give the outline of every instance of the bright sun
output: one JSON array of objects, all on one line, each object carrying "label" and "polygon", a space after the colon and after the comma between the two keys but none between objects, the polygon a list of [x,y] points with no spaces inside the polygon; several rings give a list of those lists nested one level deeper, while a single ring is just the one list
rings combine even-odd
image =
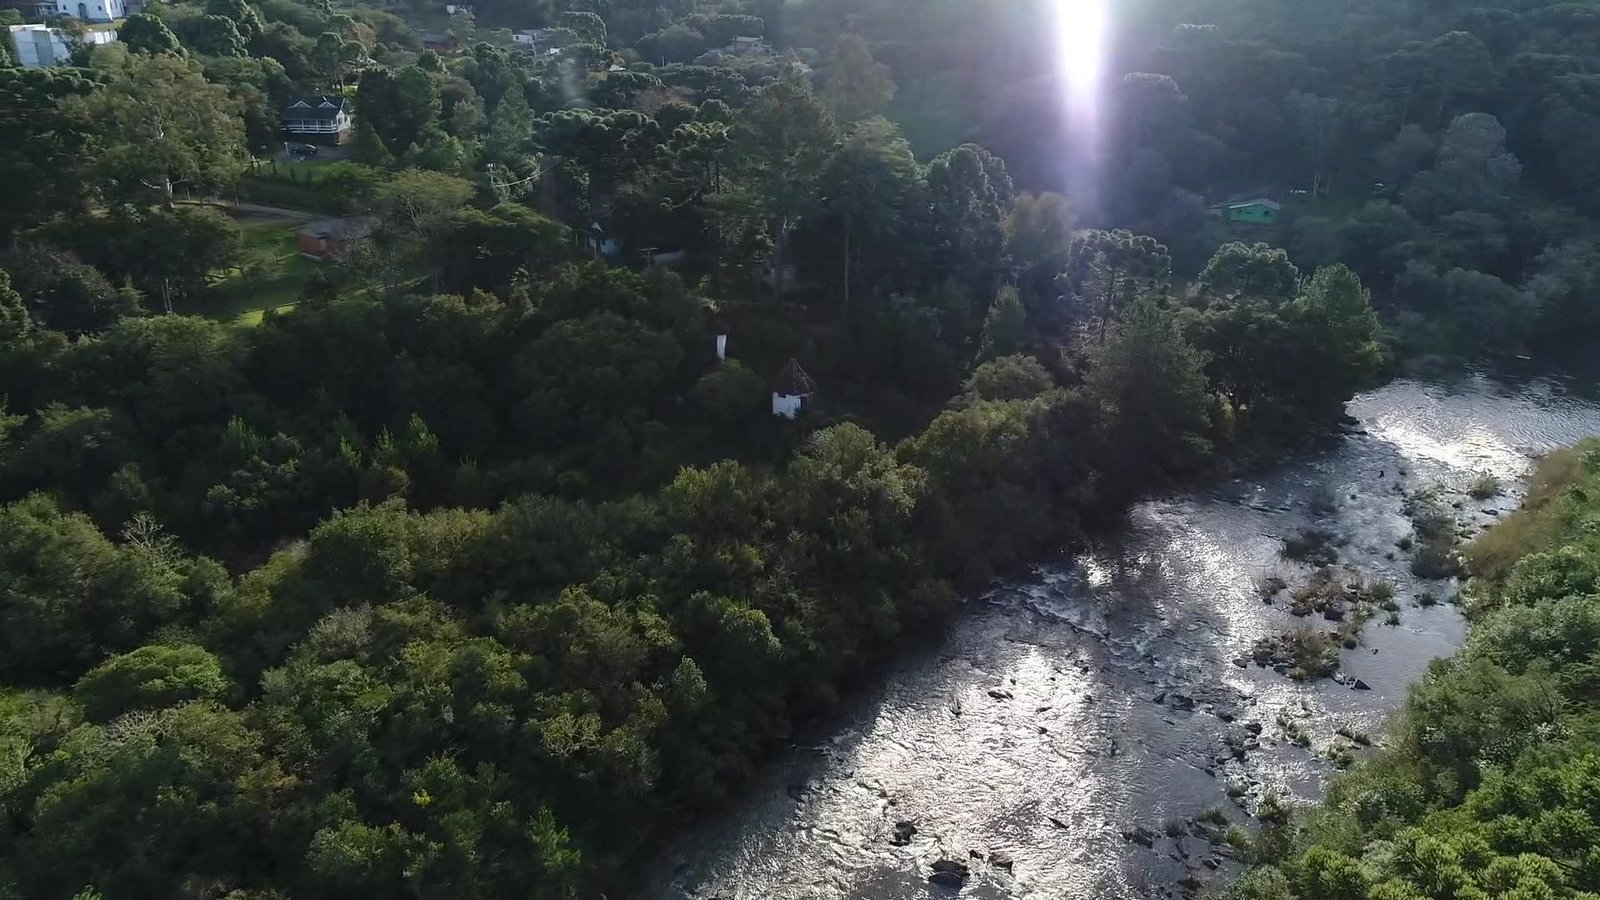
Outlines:
[{"label": "bright sun", "polygon": [[1088,100],[1097,89],[1103,66],[1107,25],[1106,6],[1107,0],[1054,0],[1057,51],[1060,55],[1058,63],[1075,100]]}]

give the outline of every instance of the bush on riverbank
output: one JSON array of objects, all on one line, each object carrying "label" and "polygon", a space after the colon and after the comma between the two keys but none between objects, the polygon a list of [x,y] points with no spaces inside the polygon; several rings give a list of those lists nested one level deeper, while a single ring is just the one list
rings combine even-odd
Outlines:
[{"label": "bush on riverbank", "polygon": [[1468,568],[1473,577],[1475,594],[1492,593],[1492,587],[1504,579],[1519,560],[1541,548],[1552,546],[1572,520],[1581,503],[1566,492],[1582,478],[1585,454],[1591,452],[1588,443],[1556,450],[1541,459],[1529,481],[1527,493],[1521,506],[1474,540],[1465,551]]},{"label": "bush on riverbank", "polygon": [[1600,518],[1600,441],[1592,440],[1543,461],[1522,516],[1503,521],[1468,549],[1469,558],[1482,561],[1479,614],[1469,641],[1455,657],[1434,663],[1427,677],[1413,688],[1380,753],[1334,782],[1322,807],[1304,818],[1294,840],[1257,859],[1263,863],[1229,888],[1229,900],[1452,900],[1470,897],[1593,897],[1600,890],[1600,749],[1600,533],[1586,524]]}]

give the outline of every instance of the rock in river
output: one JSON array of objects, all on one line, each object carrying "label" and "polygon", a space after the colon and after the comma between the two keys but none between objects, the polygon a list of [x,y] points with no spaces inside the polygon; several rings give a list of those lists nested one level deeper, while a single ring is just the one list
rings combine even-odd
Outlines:
[{"label": "rock in river", "polygon": [[910,821],[901,821],[896,823],[894,833],[890,841],[893,846],[907,846],[918,830],[916,824]]},{"label": "rock in river", "polygon": [[930,883],[943,887],[962,888],[970,874],[970,869],[965,863],[947,859],[942,859],[932,864],[932,871],[928,879]]}]

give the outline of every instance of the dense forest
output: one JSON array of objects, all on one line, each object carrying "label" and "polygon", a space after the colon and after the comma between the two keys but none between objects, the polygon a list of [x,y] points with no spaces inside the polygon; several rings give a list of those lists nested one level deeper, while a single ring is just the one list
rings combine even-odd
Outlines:
[{"label": "dense forest", "polygon": [[1325,806],[1298,828],[1284,818],[1268,823],[1252,849],[1261,865],[1230,889],[1229,900],[1420,900],[1424,898],[1592,898],[1600,895],[1600,834],[1596,830],[1595,798],[1600,797],[1600,687],[1596,662],[1600,657],[1600,550],[1593,526],[1600,503],[1600,441],[1591,440],[1542,460],[1523,508],[1470,545],[1472,637],[1457,656],[1434,664],[1427,678],[1414,688],[1384,750],[1336,782]]},{"label": "dense forest", "polygon": [[[1324,435],[1388,360],[1509,353],[1593,333],[1593,164],[1600,145],[1600,21],[1582,4],[1465,10],[1358,0],[1323,9],[1285,1],[1121,4],[1114,18],[1096,121],[1069,115],[1049,5],[891,0],[485,1],[452,16],[436,3],[334,5],[325,0],[153,2],[96,46],[85,22],[50,20],[73,44],[73,66],[0,70],[0,618],[0,898],[574,897],[621,893],[662,836],[726,802],[772,750],[830,714],[888,658],[948,625],[962,594],[1113,519],[1134,499]],[[268,216],[357,216],[368,227],[337,261],[253,252]],[[348,101],[355,133],[331,160],[284,151],[283,112],[306,93]],[[798,420],[772,416],[773,378],[792,357],[818,386]],[[1280,196],[1277,221],[1245,227],[1209,213],[1214,201]]]}]

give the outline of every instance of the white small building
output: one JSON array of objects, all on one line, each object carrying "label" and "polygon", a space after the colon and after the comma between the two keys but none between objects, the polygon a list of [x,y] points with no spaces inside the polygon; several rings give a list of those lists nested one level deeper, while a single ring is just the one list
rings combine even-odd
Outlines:
[{"label": "white small building", "polygon": [[768,54],[772,52],[772,48],[762,37],[754,36],[735,36],[723,50],[726,54],[738,56],[752,54]]},{"label": "white small building", "polygon": [[129,13],[127,0],[53,0],[54,14],[71,16],[83,22],[110,22],[126,18]]},{"label": "white small building", "polygon": [[[68,65],[72,63],[71,56],[73,47],[63,31],[40,24],[9,25],[9,36],[16,55],[18,65],[23,68],[35,68]],[[117,40],[113,31],[87,31],[82,36],[82,43],[93,46],[112,43]]]},{"label": "white small building", "polygon": [[513,32],[511,36],[514,43],[525,46],[536,46],[544,40],[546,32],[545,29],[524,29]]},{"label": "white small building", "polygon": [[796,359],[790,358],[774,384],[772,396],[772,414],[777,417],[795,420],[813,398],[817,390],[816,384],[800,366]]}]

